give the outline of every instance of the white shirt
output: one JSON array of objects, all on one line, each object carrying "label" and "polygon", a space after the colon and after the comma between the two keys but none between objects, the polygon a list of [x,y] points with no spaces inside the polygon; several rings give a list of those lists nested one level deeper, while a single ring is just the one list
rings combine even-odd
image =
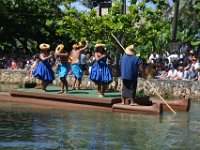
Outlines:
[{"label": "white shirt", "polygon": [[175,60],[178,60],[179,57],[178,54],[170,54],[172,55],[168,56],[169,63],[171,63]]},{"label": "white shirt", "polygon": [[168,71],[168,73],[167,77],[170,78],[174,78],[176,76],[177,72],[177,70],[176,69],[172,69]]}]

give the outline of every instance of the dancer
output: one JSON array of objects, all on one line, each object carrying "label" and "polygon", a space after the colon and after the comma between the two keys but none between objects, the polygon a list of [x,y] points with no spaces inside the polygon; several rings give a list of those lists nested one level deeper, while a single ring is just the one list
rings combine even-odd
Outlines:
[{"label": "dancer", "polygon": [[93,65],[91,69],[90,79],[97,84],[97,96],[100,97],[105,97],[104,93],[105,93],[106,86],[112,82],[113,78],[109,68],[108,67],[107,62],[106,64],[107,58],[106,49],[105,44],[96,44],[95,47],[95,61],[96,61]]},{"label": "dancer", "polygon": [[50,82],[51,84],[54,79],[54,71],[52,69],[51,59],[54,59],[54,55],[53,53],[49,54],[48,53],[49,48],[50,50],[50,46],[51,45],[47,44],[44,43],[39,45],[40,51],[39,57],[40,61],[39,63],[33,72],[33,76],[40,79],[42,82],[42,90],[45,92],[47,92],[46,88]]},{"label": "dancer", "polygon": [[82,49],[82,42],[77,43],[79,44],[75,44],[74,43],[73,48],[70,54],[71,62],[71,68],[74,75],[74,81],[72,87],[73,90],[78,89],[80,89],[80,85],[82,80],[83,72],[82,67],[81,69],[80,57],[81,53],[88,47],[88,41],[86,41],[86,43],[84,47]]},{"label": "dancer", "polygon": [[61,90],[57,93],[60,94],[64,93],[64,88],[67,94],[68,92],[68,83],[66,77],[67,79],[68,69],[69,71],[69,66],[68,61],[69,53],[64,51],[64,46],[65,45],[62,44],[58,45],[55,51],[55,52],[58,57],[59,62],[56,71],[57,69],[57,72],[61,82]]},{"label": "dancer", "polygon": [[125,100],[127,99],[131,99],[131,101],[130,105],[132,106],[134,105],[136,92],[137,85],[138,71],[142,74],[143,77],[145,77],[143,68],[142,63],[142,61],[138,58],[140,57],[135,56],[135,52],[134,47],[135,46],[131,45],[125,49],[125,53],[126,53],[121,59],[121,78],[123,83],[122,92],[122,104],[125,104]]}]

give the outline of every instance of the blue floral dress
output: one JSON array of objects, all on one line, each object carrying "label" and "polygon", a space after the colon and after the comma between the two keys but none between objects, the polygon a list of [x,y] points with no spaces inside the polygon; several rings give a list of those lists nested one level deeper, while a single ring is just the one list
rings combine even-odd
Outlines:
[{"label": "blue floral dress", "polygon": [[104,58],[99,61],[94,63],[91,70],[90,79],[97,84],[110,84],[113,80],[113,78],[110,70],[107,64],[106,63],[107,58]]},{"label": "blue floral dress", "polygon": [[39,79],[44,81],[48,83],[52,83],[52,82],[54,79],[54,71],[52,69],[52,65],[50,64],[51,60],[50,58],[48,59],[47,59],[43,61],[41,60],[34,71],[33,74],[34,77],[39,78]]}]

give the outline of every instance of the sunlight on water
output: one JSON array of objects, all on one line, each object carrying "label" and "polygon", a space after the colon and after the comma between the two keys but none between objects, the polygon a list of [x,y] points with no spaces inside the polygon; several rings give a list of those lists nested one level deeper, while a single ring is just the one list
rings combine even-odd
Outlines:
[{"label": "sunlight on water", "polygon": [[[57,149],[61,150],[70,149],[92,150],[96,149],[101,150],[161,150],[165,150],[200,149],[200,103],[196,102],[192,102],[190,112],[179,112],[175,115],[170,112],[165,112],[161,115],[137,115],[135,114],[107,112],[91,110],[65,109],[61,108],[45,107],[28,104],[0,102],[0,149],[7,150],[44,149],[53,150]],[[17,87],[13,85],[0,86],[0,92],[8,91]]]},{"label": "sunlight on water", "polygon": [[105,149],[118,150],[141,149],[153,149],[151,150],[160,149],[199,149],[200,147],[199,140],[200,142],[200,109],[199,111],[200,104],[196,102],[193,102],[189,113],[185,112],[178,112],[176,116],[169,112],[165,112],[161,116],[153,115],[141,115],[121,113],[108,112],[94,111],[90,110],[86,111],[73,109],[61,109],[50,107],[44,107],[33,105],[10,103],[0,103],[0,149],[80,149]]}]

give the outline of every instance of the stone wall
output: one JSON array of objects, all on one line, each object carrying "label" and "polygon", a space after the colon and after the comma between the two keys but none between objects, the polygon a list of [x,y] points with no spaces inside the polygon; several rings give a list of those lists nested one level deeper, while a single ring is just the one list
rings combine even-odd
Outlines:
[{"label": "stone wall", "polygon": [[[145,80],[139,77],[138,81],[138,85],[137,90],[144,90],[145,93],[151,96],[156,96],[156,92],[157,92],[162,96],[166,98],[177,97],[181,97],[188,96],[191,98],[196,99],[200,99],[200,86],[199,81],[192,81],[172,80],[156,80],[158,79]],[[40,82],[34,78],[29,78],[28,75],[28,71],[24,70],[0,70],[0,84],[16,84],[22,87],[23,87],[25,83],[33,83],[37,82],[39,84]],[[121,82],[121,78],[115,76],[113,81],[108,87],[109,90],[116,90],[121,91],[122,86]],[[94,89],[97,86],[87,77],[89,76],[84,76],[82,82],[82,88]],[[56,78],[52,84],[58,86],[60,83],[60,81],[56,74]],[[69,75],[67,79],[70,87],[73,80],[73,76]],[[151,85],[148,84],[150,83]]]}]

